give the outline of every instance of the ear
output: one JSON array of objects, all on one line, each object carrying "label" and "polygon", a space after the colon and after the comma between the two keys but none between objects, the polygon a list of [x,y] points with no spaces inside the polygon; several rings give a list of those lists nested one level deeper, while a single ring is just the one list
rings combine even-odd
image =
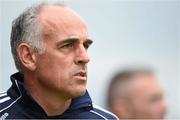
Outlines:
[{"label": "ear", "polygon": [[122,105],[122,104],[118,102],[114,101],[111,106],[111,111],[112,109],[113,113],[119,114],[121,110],[122,108],[123,110]]},{"label": "ear", "polygon": [[23,66],[28,69],[32,71],[34,71],[36,68],[36,53],[34,49],[29,45],[26,43],[22,43],[18,46],[17,50],[20,61]]},{"label": "ear", "polygon": [[113,113],[114,113],[121,119],[127,119],[128,118],[130,113],[129,112],[128,110],[127,112],[127,102],[126,104],[123,100],[119,99],[118,101],[114,101],[113,105],[112,103],[112,108],[111,108]]}]

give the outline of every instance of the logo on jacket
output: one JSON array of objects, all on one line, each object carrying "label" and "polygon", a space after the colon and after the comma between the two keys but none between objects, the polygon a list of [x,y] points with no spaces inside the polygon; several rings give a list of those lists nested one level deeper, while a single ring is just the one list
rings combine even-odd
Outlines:
[{"label": "logo on jacket", "polygon": [[4,113],[0,118],[0,120],[5,120],[5,119],[9,114],[8,113]]}]

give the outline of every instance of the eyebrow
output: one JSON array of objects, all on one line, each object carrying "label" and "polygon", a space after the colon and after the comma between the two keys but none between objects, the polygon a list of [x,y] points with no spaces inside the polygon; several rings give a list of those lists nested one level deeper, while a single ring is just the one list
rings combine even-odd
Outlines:
[{"label": "eyebrow", "polygon": [[[65,43],[74,43],[78,41],[80,39],[77,37],[71,36],[73,37],[70,37],[59,42],[58,42],[57,46],[58,44],[58,46]],[[89,38],[87,38],[84,43],[86,43],[90,45],[93,43],[93,40]]]}]

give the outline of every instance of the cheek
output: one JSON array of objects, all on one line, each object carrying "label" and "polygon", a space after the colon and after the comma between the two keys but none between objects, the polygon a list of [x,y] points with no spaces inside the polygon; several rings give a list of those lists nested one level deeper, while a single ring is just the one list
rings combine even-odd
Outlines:
[{"label": "cheek", "polygon": [[66,65],[65,62],[54,57],[54,58],[47,56],[42,58],[38,61],[37,66],[37,75],[43,76],[47,79],[52,80],[58,80],[56,79],[62,80],[60,79],[64,77],[62,76],[67,76],[68,74],[68,69],[66,68],[70,68],[67,63]]},{"label": "cheek", "polygon": [[53,65],[52,64],[48,70],[47,68],[48,72],[48,73],[51,78],[55,83],[59,85],[64,84],[71,78],[71,74],[70,67],[66,67],[68,66],[66,64],[62,65],[54,64]]},{"label": "cheek", "polygon": [[51,55],[44,57],[42,61],[40,61],[41,68],[45,69],[47,71],[48,73],[48,71],[57,75],[61,75],[64,74],[70,70],[72,63],[71,61],[70,63],[70,59],[68,62],[67,58],[63,58],[59,57],[56,55]]},{"label": "cheek", "polygon": [[73,60],[73,56],[71,55],[63,55],[58,52],[60,51],[55,51],[49,50],[49,52],[45,51],[47,52],[43,55],[39,57],[37,65],[37,74],[41,75],[45,79],[49,80],[53,82],[54,80],[54,83],[59,84],[63,82],[65,84],[72,76],[76,70],[75,68],[77,68],[74,64]]}]

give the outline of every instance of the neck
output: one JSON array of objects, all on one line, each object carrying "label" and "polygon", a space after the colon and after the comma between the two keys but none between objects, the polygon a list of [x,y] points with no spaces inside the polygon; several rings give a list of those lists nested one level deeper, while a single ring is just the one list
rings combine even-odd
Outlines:
[{"label": "neck", "polygon": [[[71,103],[72,98],[63,97],[65,96],[59,96],[62,94],[53,91],[49,89],[44,88],[39,85],[38,84],[38,83],[34,81],[32,82],[28,82],[33,80],[33,78],[30,79],[29,75],[27,78],[24,78],[24,83],[27,88],[29,91],[29,92],[35,101],[41,106],[48,116],[52,116],[59,115],[63,114],[69,107]],[[26,79],[28,78],[29,80]]]},{"label": "neck", "polygon": [[48,116],[52,116],[59,115],[63,114],[69,107],[71,103],[71,99],[63,100],[65,99],[55,99],[49,95],[41,96],[37,95],[37,92],[36,95],[32,93],[32,95],[36,102],[41,106]]}]

